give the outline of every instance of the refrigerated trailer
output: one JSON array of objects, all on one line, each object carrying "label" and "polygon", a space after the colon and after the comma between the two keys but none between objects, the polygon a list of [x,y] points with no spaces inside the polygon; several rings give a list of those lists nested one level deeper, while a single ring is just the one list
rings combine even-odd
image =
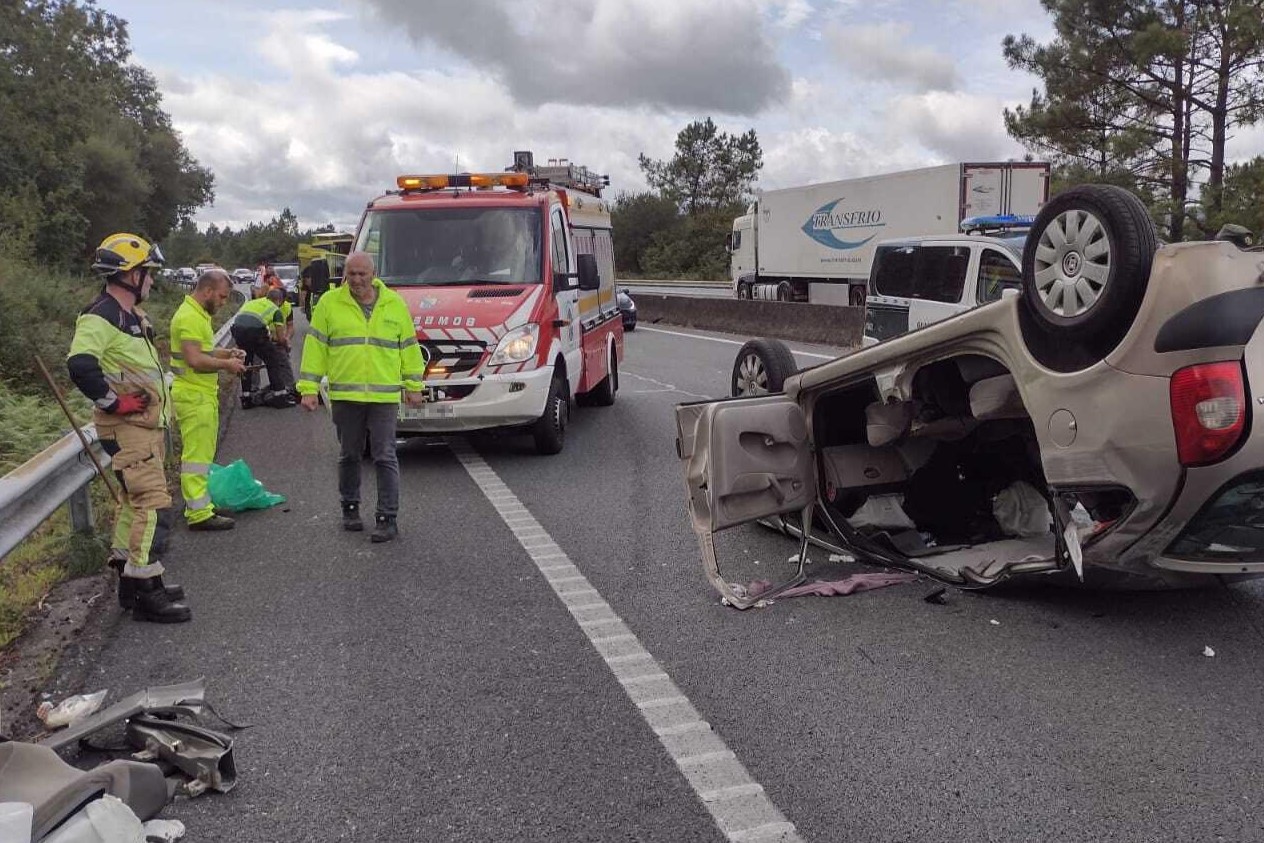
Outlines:
[{"label": "refrigerated trailer", "polygon": [[733,225],[729,244],[733,290],[736,297],[864,306],[876,247],[880,241],[930,235],[958,235],[963,221],[978,217],[1035,215],[1049,197],[1050,164],[1041,162],[1007,162],[999,163],[960,163],[764,192]]}]

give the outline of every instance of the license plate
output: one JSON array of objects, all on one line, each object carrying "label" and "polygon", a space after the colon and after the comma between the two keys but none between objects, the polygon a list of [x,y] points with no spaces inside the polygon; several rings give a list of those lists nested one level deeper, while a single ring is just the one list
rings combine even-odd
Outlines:
[{"label": "license plate", "polygon": [[419,407],[401,406],[401,419],[446,419],[454,417],[454,407],[449,403],[427,403]]}]

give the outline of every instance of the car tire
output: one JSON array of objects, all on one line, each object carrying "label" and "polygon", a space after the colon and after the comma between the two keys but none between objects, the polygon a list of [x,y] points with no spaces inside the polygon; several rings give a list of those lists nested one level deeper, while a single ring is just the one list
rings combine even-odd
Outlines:
[{"label": "car tire", "polygon": [[229,300],[232,305],[239,307],[245,303],[245,297],[243,293],[237,290],[232,290],[229,295]]},{"label": "car tire", "polygon": [[631,332],[636,330],[637,322],[635,316],[632,320],[624,325],[624,330],[627,332]]},{"label": "car tire", "polygon": [[787,282],[783,282],[778,285],[776,295],[777,301],[782,302],[788,302],[793,301],[793,291],[790,284]]},{"label": "car tire", "polygon": [[750,300],[752,297],[751,285],[746,282],[740,282],[737,286],[737,298],[740,300]]},{"label": "car tire", "polygon": [[1063,372],[1078,371],[1102,361],[1127,334],[1142,304],[1158,242],[1156,230],[1143,203],[1132,193],[1111,185],[1080,185],[1057,195],[1043,206],[1030,232],[1023,253],[1020,317],[1025,342],[1035,358],[1046,367]]},{"label": "car tire", "polygon": [[537,454],[552,455],[562,451],[565,443],[565,433],[569,418],[569,403],[566,382],[562,376],[555,375],[550,385],[543,415],[531,427]]},{"label": "car tire", "polygon": [[777,340],[765,339],[754,339],[742,346],[734,362],[731,380],[731,396],[753,396],[781,392],[785,381],[799,370],[789,347]]},{"label": "car tire", "polygon": [[609,353],[608,372],[605,378],[587,394],[586,402],[589,406],[606,407],[611,406],[615,403],[618,386],[617,356],[612,347]]}]

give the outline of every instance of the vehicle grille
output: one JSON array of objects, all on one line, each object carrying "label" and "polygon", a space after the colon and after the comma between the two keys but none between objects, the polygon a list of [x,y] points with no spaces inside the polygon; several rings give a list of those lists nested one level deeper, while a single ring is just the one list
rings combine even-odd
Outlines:
[{"label": "vehicle grille", "polygon": [[[464,377],[472,373],[481,361],[486,351],[486,343],[479,341],[458,341],[454,340],[449,342],[428,340],[420,342],[427,360],[426,380],[434,380]],[[444,371],[435,371],[436,367],[441,367]]]},{"label": "vehicle grille", "polygon": [[490,298],[515,297],[519,295],[523,292],[523,288],[507,288],[498,287],[494,288],[477,288],[470,291],[467,297],[472,299],[477,298]]}]

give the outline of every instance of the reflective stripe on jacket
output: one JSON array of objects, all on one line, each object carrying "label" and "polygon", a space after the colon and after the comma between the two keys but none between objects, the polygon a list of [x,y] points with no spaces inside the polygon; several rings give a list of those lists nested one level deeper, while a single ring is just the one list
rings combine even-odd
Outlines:
[{"label": "reflective stripe on jacket", "polygon": [[317,394],[321,377],[328,377],[329,399],[367,403],[399,403],[402,390],[421,391],[424,363],[407,303],[375,277],[373,282],[378,294],[370,319],[366,320],[362,308],[352,295],[349,285],[344,284],[322,296],[315,308],[305,341],[297,386],[302,395]]},{"label": "reflective stripe on jacket", "polygon": [[[111,296],[103,294],[78,317],[68,357],[69,368],[75,384],[95,405],[94,422],[100,429],[126,424],[149,428],[166,427],[168,423],[168,391],[158,352],[152,342],[152,328],[145,314],[137,308],[127,313]],[[145,412],[126,416],[113,415],[104,411],[122,394],[141,392],[149,393],[151,403]]]},{"label": "reflective stripe on jacket", "polygon": [[177,384],[210,394],[218,394],[218,373],[214,371],[204,373],[195,371],[185,360],[182,347],[184,342],[196,342],[203,353],[212,355],[214,346],[211,317],[193,297],[186,295],[183,302],[172,317],[170,325],[171,369]]},{"label": "reflective stripe on jacket", "polygon": [[243,326],[261,326],[270,327],[283,324],[284,320],[281,311],[275,303],[265,297],[252,299],[241,305],[234,319],[235,324]]}]

